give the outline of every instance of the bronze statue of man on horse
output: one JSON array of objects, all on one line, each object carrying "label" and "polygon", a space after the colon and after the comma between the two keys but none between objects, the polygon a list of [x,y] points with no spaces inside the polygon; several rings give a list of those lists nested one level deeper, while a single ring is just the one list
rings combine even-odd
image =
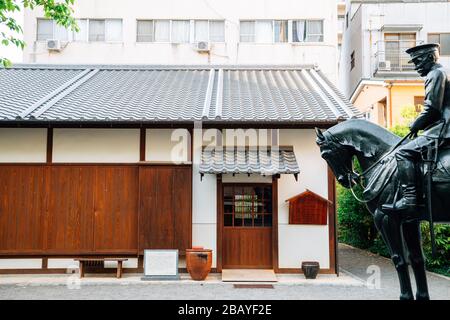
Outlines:
[{"label": "bronze statue of man on horse", "polygon": [[[414,299],[409,273],[408,264],[412,266],[417,286],[416,299],[429,299],[424,257],[421,240],[420,221],[429,221],[433,243],[433,222],[450,223],[450,155],[450,124],[450,76],[438,62],[439,44],[425,44],[407,50],[418,73],[425,78],[425,99],[423,111],[412,124],[408,135],[402,139],[386,129],[365,120],[353,119],[342,122],[324,132],[317,128],[317,143],[320,148],[322,158],[326,160],[340,184],[352,190],[357,183],[364,188],[363,199],[359,199],[354,192],[355,199],[366,204],[374,219],[374,223],[387,247],[398,274],[402,299]],[[353,168],[354,157],[359,163],[363,172],[357,174]],[[420,130],[425,131],[418,136]]]},{"label": "bronze statue of man on horse", "polygon": [[415,69],[422,77],[426,77],[425,84],[425,95],[423,111],[411,125],[410,130],[412,136],[417,136],[418,130],[425,130],[421,136],[400,147],[395,156],[397,161],[398,175],[400,182],[402,194],[402,198],[391,204],[387,204],[383,205],[383,209],[387,212],[403,212],[407,214],[412,214],[417,213],[418,199],[417,201],[418,188],[416,164],[420,162],[424,153],[429,148],[435,148],[442,144],[445,140],[450,138],[450,78],[443,66],[437,62],[439,58],[439,44],[425,44],[408,49],[406,52],[411,55],[411,62],[415,64]]}]

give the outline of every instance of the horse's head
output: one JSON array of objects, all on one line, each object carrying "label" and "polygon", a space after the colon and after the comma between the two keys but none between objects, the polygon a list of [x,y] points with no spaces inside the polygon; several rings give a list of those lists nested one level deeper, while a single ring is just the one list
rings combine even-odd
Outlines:
[{"label": "horse's head", "polygon": [[324,134],[320,129],[316,128],[316,133],[317,137],[316,142],[320,149],[322,158],[327,161],[336,178],[340,184],[347,188],[351,188],[355,183],[356,176],[353,171],[352,161],[355,154],[351,147],[339,144],[331,135],[326,133]]}]

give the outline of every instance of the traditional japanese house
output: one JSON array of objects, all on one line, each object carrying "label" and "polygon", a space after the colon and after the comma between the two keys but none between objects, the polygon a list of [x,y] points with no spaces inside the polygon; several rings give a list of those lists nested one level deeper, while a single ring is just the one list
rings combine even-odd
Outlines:
[{"label": "traditional japanese house", "polygon": [[[327,128],[359,114],[316,66],[137,66],[115,65],[16,65],[0,72],[0,272],[62,272],[74,263],[74,258],[86,256],[122,256],[131,258],[125,264],[126,271],[142,270],[143,249],[180,249],[180,269],[185,268],[183,257],[185,248],[200,246],[213,249],[213,269],[218,272],[227,268],[268,268],[278,272],[300,272],[301,261],[319,261],[322,273],[336,273],[335,182],[315,143],[314,127]],[[289,224],[289,200],[307,189],[327,202],[325,224]]]}]

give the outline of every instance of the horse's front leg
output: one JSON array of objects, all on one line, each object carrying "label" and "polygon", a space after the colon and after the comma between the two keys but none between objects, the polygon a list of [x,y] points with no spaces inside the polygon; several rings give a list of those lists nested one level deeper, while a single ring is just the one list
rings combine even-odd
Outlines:
[{"label": "horse's front leg", "polygon": [[409,255],[409,259],[413,270],[416,281],[417,288],[416,297],[417,300],[430,300],[429,294],[426,275],[425,265],[425,261],[421,243],[420,226],[419,220],[414,222],[403,223],[403,236],[406,242],[407,247]]},{"label": "horse's front leg", "polygon": [[375,224],[387,246],[391,256],[391,259],[396,269],[399,279],[401,292],[400,299],[403,300],[414,300],[407,262],[404,255],[402,239],[400,218],[398,217],[389,216],[381,211],[377,209],[374,216]]}]

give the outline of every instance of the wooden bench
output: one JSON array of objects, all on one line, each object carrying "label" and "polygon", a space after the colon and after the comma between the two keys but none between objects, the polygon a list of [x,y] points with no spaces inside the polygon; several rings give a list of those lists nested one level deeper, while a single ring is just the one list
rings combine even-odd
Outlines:
[{"label": "wooden bench", "polygon": [[122,276],[123,262],[129,260],[126,258],[78,258],[74,260],[79,262],[80,279],[81,278],[83,278],[85,274],[85,264],[88,262],[98,262],[113,261],[117,262],[117,278],[121,278]]}]

